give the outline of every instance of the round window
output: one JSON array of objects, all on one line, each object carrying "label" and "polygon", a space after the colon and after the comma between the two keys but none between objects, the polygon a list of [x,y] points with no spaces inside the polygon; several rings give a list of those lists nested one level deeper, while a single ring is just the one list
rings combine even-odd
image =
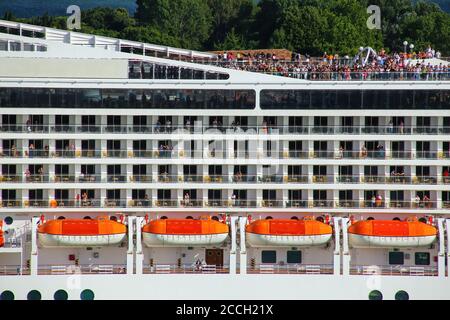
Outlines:
[{"label": "round window", "polygon": [[382,294],[381,292],[377,290],[374,290],[369,293],[369,300],[382,300],[383,298]]},{"label": "round window", "polygon": [[54,294],[54,300],[68,300],[68,294],[65,290],[61,289],[59,290],[57,290]]},{"label": "round window", "polygon": [[409,295],[406,291],[402,290],[398,291],[395,295],[395,300],[409,300]]},{"label": "round window", "polygon": [[14,300],[15,298],[14,294],[12,294],[14,293],[8,290],[6,290],[2,292],[0,296],[0,300]]},{"label": "round window", "polygon": [[28,294],[27,296],[27,300],[41,300],[41,293],[39,291],[35,290],[31,290]]},{"label": "round window", "polygon": [[13,222],[13,218],[9,216],[7,216],[4,220],[4,221],[7,225],[11,225]]},{"label": "round window", "polygon": [[80,295],[81,300],[94,300],[94,296],[95,296],[93,291],[89,289],[86,289],[82,291]]}]

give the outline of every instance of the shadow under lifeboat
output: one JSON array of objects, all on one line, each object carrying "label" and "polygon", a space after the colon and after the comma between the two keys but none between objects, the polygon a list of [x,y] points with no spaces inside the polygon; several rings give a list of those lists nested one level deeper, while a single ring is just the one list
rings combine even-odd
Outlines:
[{"label": "shadow under lifeboat", "polygon": [[432,225],[412,219],[408,219],[404,221],[390,220],[372,220],[358,221],[349,226],[348,231],[349,242],[352,247],[359,248],[366,248],[370,247],[374,248],[411,247],[419,247],[431,245],[437,238],[437,229]]},{"label": "shadow under lifeboat", "polygon": [[160,247],[193,246],[220,246],[227,238],[229,234],[229,228],[226,223],[214,220],[210,216],[197,219],[161,219],[153,220],[144,225],[142,229],[143,237],[143,243],[148,247]]},{"label": "shadow under lifeboat", "polygon": [[246,236],[248,244],[252,247],[269,247],[310,246],[319,246],[327,244],[332,236],[332,227],[329,225],[320,221],[315,220],[312,218],[306,218],[302,220],[286,219],[277,219],[257,220],[251,223],[246,226]]},{"label": "shadow under lifeboat", "polygon": [[52,220],[42,223],[38,226],[38,237],[40,245],[44,247],[78,247],[101,246],[111,246],[118,245],[125,240],[127,233],[127,226],[121,222],[111,220],[107,217],[99,217],[95,219],[64,219]]}]

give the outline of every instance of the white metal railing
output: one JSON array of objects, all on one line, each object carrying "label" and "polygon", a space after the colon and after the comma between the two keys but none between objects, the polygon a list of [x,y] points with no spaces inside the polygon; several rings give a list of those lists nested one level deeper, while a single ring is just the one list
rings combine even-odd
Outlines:
[{"label": "white metal railing", "polygon": [[433,266],[415,266],[393,265],[363,265],[361,266],[352,266],[350,269],[350,274],[355,275],[381,275],[404,276],[438,276],[438,268]]},{"label": "white metal railing", "polygon": [[144,274],[199,274],[220,274],[229,273],[229,265],[217,266],[217,265],[195,264],[174,265],[170,264],[155,264],[153,265],[144,265],[143,270]]},{"label": "white metal railing", "polygon": [[286,264],[282,265],[276,264],[259,264],[261,265],[249,266],[247,269],[248,273],[267,274],[333,274],[333,265],[329,264],[316,264],[312,265],[296,264]]}]

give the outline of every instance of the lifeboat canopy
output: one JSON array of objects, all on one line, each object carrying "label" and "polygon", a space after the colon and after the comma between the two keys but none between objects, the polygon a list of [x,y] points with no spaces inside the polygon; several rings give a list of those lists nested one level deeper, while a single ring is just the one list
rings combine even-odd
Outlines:
[{"label": "lifeboat canopy", "polygon": [[250,246],[255,247],[278,247],[301,246],[315,246],[324,245],[332,238],[332,227],[329,225],[319,221],[311,219],[296,220],[290,219],[270,219],[266,220],[257,220],[247,225],[246,230],[247,241]]},{"label": "lifeboat canopy", "polygon": [[225,223],[210,219],[210,217],[202,217],[199,219],[159,219],[151,221],[142,227],[144,245],[149,247],[162,246],[219,246],[227,239],[229,232],[229,226]]},{"label": "lifeboat canopy", "polygon": [[403,247],[419,247],[431,245],[437,239],[437,230],[434,226],[418,221],[414,219],[404,221],[388,220],[369,220],[356,222],[348,228],[349,240],[350,245],[357,248],[374,247],[382,248]]},{"label": "lifeboat canopy", "polygon": [[38,228],[38,236],[40,244],[44,247],[75,247],[98,246],[107,246],[118,245],[126,238],[127,226],[123,223],[111,220],[107,217],[99,217],[96,219],[73,219],[51,220],[40,224]]}]

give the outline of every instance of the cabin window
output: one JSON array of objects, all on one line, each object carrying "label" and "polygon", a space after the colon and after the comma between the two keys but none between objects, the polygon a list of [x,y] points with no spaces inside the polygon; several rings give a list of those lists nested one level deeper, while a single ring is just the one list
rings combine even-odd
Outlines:
[{"label": "cabin window", "polygon": [[276,263],[276,251],[274,250],[265,250],[261,252],[261,259],[262,263]]},{"label": "cabin window", "polygon": [[82,291],[80,295],[80,299],[83,300],[94,300],[94,298],[95,296],[93,291],[89,289],[86,289]]},{"label": "cabin window", "polygon": [[382,300],[383,298],[383,296],[381,292],[377,290],[374,290],[369,293],[369,300]]},{"label": "cabin window", "polygon": [[398,291],[395,295],[395,300],[409,300],[409,295],[406,291],[402,290]]},{"label": "cabin window", "polygon": [[27,296],[27,300],[41,300],[41,293],[39,291],[35,290],[31,290],[28,294]]},{"label": "cabin window", "polygon": [[404,263],[404,253],[399,251],[395,251],[393,252],[389,252],[389,264],[392,265],[403,265]]},{"label": "cabin window", "polygon": [[300,264],[302,259],[301,251],[295,251],[289,250],[291,251],[287,251],[287,263],[291,263]]},{"label": "cabin window", "polygon": [[5,224],[7,225],[11,225],[13,222],[13,218],[9,216],[7,216],[4,220]]},{"label": "cabin window", "polygon": [[430,265],[430,253],[426,252],[416,252],[415,255],[415,264],[418,265]]},{"label": "cabin window", "polygon": [[54,294],[54,300],[68,300],[68,294],[65,290],[61,289],[59,290],[57,290]]},{"label": "cabin window", "polygon": [[12,294],[14,293],[8,290],[6,290],[2,292],[0,296],[0,300],[4,300],[5,301],[10,300],[14,300],[15,298],[14,294]]}]

